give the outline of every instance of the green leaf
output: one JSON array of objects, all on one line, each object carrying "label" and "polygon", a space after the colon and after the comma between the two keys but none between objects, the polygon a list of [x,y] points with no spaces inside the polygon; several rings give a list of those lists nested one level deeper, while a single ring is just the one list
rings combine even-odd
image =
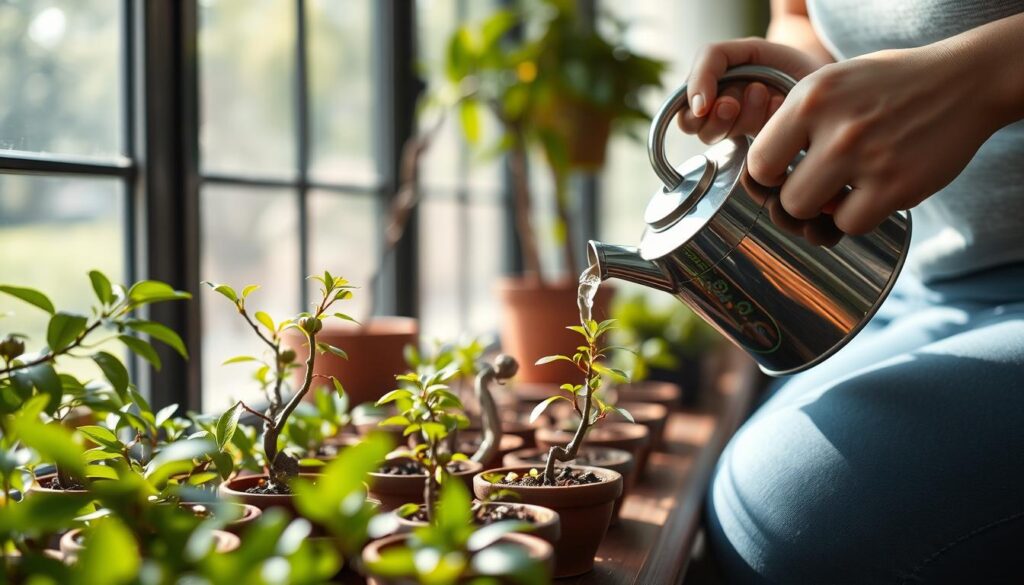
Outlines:
[{"label": "green leaf", "polygon": [[188,359],[188,353],[182,340],[178,334],[166,326],[157,322],[142,320],[130,320],[126,322],[127,327],[156,339],[171,347],[181,355],[184,359]]},{"label": "green leaf", "polygon": [[24,389],[27,395],[33,387],[49,397],[47,413],[52,415],[59,407],[63,392],[63,383],[51,364],[46,362],[16,371],[12,375],[12,383]]},{"label": "green leaf", "polygon": [[87,318],[83,316],[62,312],[57,312],[50,320],[47,329],[47,342],[52,352],[57,353],[63,350],[73,343],[78,336],[87,328]]},{"label": "green leaf", "polygon": [[151,363],[155,369],[159,371],[162,367],[162,363],[155,349],[148,343],[136,337],[127,335],[122,335],[117,338],[132,351],[139,356]]},{"label": "green leaf", "polygon": [[178,404],[171,404],[162,408],[155,414],[154,421],[155,426],[160,427],[174,415],[178,408]]},{"label": "green leaf", "polygon": [[216,436],[218,445],[221,450],[225,449],[226,445],[230,443],[237,429],[239,419],[242,412],[242,403],[239,401],[229,409],[222,414],[218,420],[216,427]]},{"label": "green leaf", "polygon": [[132,582],[138,575],[141,563],[137,543],[127,528],[115,517],[109,517],[96,522],[89,528],[85,547],[79,554],[75,572],[81,584],[89,584],[102,583],[112,585],[118,585]]},{"label": "green leaf", "polygon": [[382,427],[389,426],[405,426],[410,424],[409,419],[404,416],[399,415],[395,415],[385,419],[379,422],[378,426]]},{"label": "green leaf", "polygon": [[52,315],[55,313],[55,309],[51,301],[45,294],[33,289],[8,285],[0,285],[0,292],[4,292],[41,309]]},{"label": "green leaf", "polygon": [[167,284],[159,281],[146,280],[138,282],[131,286],[128,292],[128,300],[135,304],[140,305],[164,301],[190,299],[191,295],[187,292],[177,291]]},{"label": "green leaf", "polygon": [[260,288],[260,285],[252,284],[254,285],[249,285],[243,288],[241,295],[243,299],[247,298],[251,293]]},{"label": "green leaf", "polygon": [[500,521],[482,527],[476,530],[470,537],[467,542],[467,548],[474,552],[479,551],[494,544],[504,536],[511,533],[520,532],[528,532],[532,529],[532,525],[528,523],[519,521]]},{"label": "green leaf", "polygon": [[348,359],[348,354],[341,349],[332,345],[322,342],[316,342],[317,349],[323,353],[327,353],[328,352],[343,359]]},{"label": "green leaf", "polygon": [[547,569],[542,562],[530,557],[522,547],[518,546],[499,543],[484,549],[475,554],[470,561],[472,571],[478,575],[499,577],[503,581],[518,583],[541,583],[550,581]]},{"label": "green leaf", "polygon": [[227,365],[237,363],[249,362],[253,361],[257,362],[261,361],[257,358],[252,356],[242,355],[238,355],[240,356],[235,356],[224,361],[221,365]]},{"label": "green leaf", "polygon": [[255,315],[255,319],[271,332],[273,333],[275,330],[275,325],[273,320],[266,312],[262,311],[256,311]]},{"label": "green leaf", "polygon": [[435,512],[435,521],[438,528],[454,532],[462,529],[472,523],[471,497],[467,488],[462,481],[445,482],[442,488]]},{"label": "green leaf", "polygon": [[557,395],[556,396],[552,396],[544,400],[535,406],[530,415],[529,420],[531,424],[535,422],[547,408],[549,405],[558,400],[569,400],[565,396]]},{"label": "green leaf", "polygon": [[539,359],[535,362],[535,365],[542,365],[558,361],[566,361],[574,364],[573,360],[566,356],[562,355],[553,355],[551,356],[546,356]]},{"label": "green leaf", "polygon": [[77,431],[84,435],[94,442],[112,451],[117,452],[122,451],[125,445],[120,441],[112,431],[104,427],[93,425],[86,425],[77,428]]},{"label": "green leaf", "polygon": [[459,105],[459,115],[465,137],[467,141],[470,145],[475,145],[479,143],[481,135],[481,116],[479,104],[476,100],[470,99],[463,99]]},{"label": "green leaf", "polygon": [[61,425],[43,423],[33,418],[19,417],[11,423],[15,434],[23,444],[37,452],[46,461],[55,463],[59,467],[80,478],[84,473],[85,466],[84,459],[84,449],[73,440],[71,432]]},{"label": "green leaf", "polygon": [[408,399],[413,395],[409,390],[401,389],[396,389],[387,393],[376,402],[376,406],[380,406],[400,399]]},{"label": "green leaf", "polygon": [[[340,381],[335,376],[331,376],[332,383],[339,397],[344,397],[346,393],[343,386]],[[347,405],[347,398],[346,403]]]},{"label": "green leaf", "polygon": [[359,324],[358,321],[352,317],[346,314],[338,312],[333,313],[333,317],[344,320]]},{"label": "green leaf", "polygon": [[202,283],[210,286],[214,291],[219,293],[230,300],[233,303],[237,303],[238,299],[237,294],[231,286],[224,284],[219,284],[208,282]]},{"label": "green leaf", "polygon": [[632,414],[625,409],[620,407],[613,407],[615,411],[621,415],[627,420],[631,423],[635,423],[636,422]]},{"label": "green leaf", "polygon": [[119,396],[125,402],[129,401],[127,390],[129,383],[129,375],[123,363],[116,357],[109,353],[100,351],[92,356],[93,360],[100,368],[106,378]]},{"label": "green leaf", "polygon": [[94,291],[98,300],[104,305],[110,304],[114,298],[112,286],[108,278],[101,272],[97,270],[93,270],[88,273]]},{"label": "green leaf", "polygon": [[85,477],[91,479],[106,479],[115,480],[119,479],[117,472],[114,468],[103,465],[87,465],[85,469]]},{"label": "green leaf", "polygon": [[417,574],[413,550],[406,547],[394,547],[383,550],[379,559],[367,564],[370,571],[376,576],[387,578],[393,578],[407,576],[413,576]]}]

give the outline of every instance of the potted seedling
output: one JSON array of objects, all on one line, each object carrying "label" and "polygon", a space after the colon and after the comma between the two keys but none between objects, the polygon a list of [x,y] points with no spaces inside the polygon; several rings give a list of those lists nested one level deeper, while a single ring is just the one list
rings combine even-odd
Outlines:
[{"label": "potted seedling", "polygon": [[[290,483],[299,474],[300,464],[297,458],[282,450],[281,436],[289,418],[309,392],[314,378],[314,367],[318,354],[329,354],[344,358],[346,354],[342,349],[317,340],[325,319],[333,318],[347,320],[351,317],[333,310],[334,303],[351,298],[351,287],[346,280],[327,273],[310,278],[320,283],[320,299],[310,312],[302,312],[292,319],[276,322],[261,310],[250,316],[245,300],[259,287],[252,285],[248,286],[239,294],[228,285],[207,283],[212,289],[226,297],[260,340],[269,348],[266,358],[245,355],[229,359],[226,363],[253,362],[259,364],[257,375],[263,380],[268,404],[264,412],[257,411],[240,402],[240,408],[259,418],[263,422],[262,449],[266,469],[264,474],[234,478],[222,484],[220,488],[222,495],[234,497],[263,509],[270,507],[284,507],[293,510]],[[283,331],[296,330],[303,335],[309,348],[303,367],[295,364],[296,352],[283,343]],[[302,384],[289,397],[285,396],[287,381],[292,369],[302,367]],[[335,378],[329,378],[330,382],[339,394],[343,392],[342,384]]]},{"label": "potted seedling", "polygon": [[372,585],[409,585],[417,583],[430,583],[438,585],[454,585],[464,583],[485,583],[527,585],[550,583],[552,548],[548,542],[520,531],[529,530],[530,526],[510,519],[482,526],[474,524],[468,489],[460,482],[451,480],[443,485],[430,523],[416,528],[410,533],[403,533],[373,541],[364,549],[362,557]]},{"label": "potted seedling", "polygon": [[599,467],[559,465],[576,459],[590,428],[617,408],[604,403],[598,396],[604,376],[626,379],[625,373],[607,366],[603,363],[609,352],[619,348],[601,346],[601,339],[614,324],[610,321],[585,320],[583,324],[568,328],[583,337],[584,342],[572,356],[558,355],[542,358],[539,363],[568,362],[583,376],[582,384],[566,383],[561,388],[563,393],[549,397],[535,408],[534,417],[540,416],[550,404],[560,401],[570,402],[579,415],[578,426],[566,446],[553,445],[549,449],[543,467],[508,467],[474,476],[474,487],[477,497],[484,499],[499,490],[510,490],[523,502],[545,506],[558,512],[561,518],[563,536],[556,549],[556,577],[576,575],[589,571],[593,565],[593,557],[607,529],[612,516],[615,501],[623,492],[623,479],[620,473]]},{"label": "potted seedling", "polygon": [[412,372],[395,376],[402,387],[389,392],[378,401],[377,406],[395,404],[399,414],[380,422],[383,426],[400,424],[405,426],[404,436],[415,436],[415,446],[393,452],[382,466],[370,475],[372,479],[371,496],[380,501],[384,511],[393,510],[406,503],[425,504],[432,510],[441,484],[446,481],[459,481],[468,484],[474,474],[482,468],[481,464],[470,460],[465,454],[451,451],[447,444],[449,435],[469,425],[461,402],[445,383],[456,373],[454,367],[439,371],[418,373]]}]

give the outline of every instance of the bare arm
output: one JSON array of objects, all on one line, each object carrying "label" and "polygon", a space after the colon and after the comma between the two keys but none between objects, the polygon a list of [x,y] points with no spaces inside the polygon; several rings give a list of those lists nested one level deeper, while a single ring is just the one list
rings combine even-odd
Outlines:
[{"label": "bare arm", "polygon": [[805,0],[771,0],[771,18],[765,39],[769,41],[794,48],[824,63],[834,62],[833,56],[827,51],[811,25]]}]

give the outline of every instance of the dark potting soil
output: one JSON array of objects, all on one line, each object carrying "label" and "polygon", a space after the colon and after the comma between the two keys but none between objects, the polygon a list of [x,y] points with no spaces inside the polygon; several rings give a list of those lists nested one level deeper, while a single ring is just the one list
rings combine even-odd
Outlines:
[{"label": "dark potting soil", "polygon": [[[389,463],[382,466],[378,469],[378,473],[389,475],[409,476],[412,475],[425,475],[425,470],[419,463],[412,461],[403,461],[395,463]],[[458,473],[466,470],[468,468],[462,462],[456,461],[448,464],[447,469],[450,473]]]},{"label": "dark potting soil", "polygon": [[[574,470],[570,467],[564,467],[559,470],[556,468],[557,474],[555,480],[555,486],[559,487],[592,484],[601,482],[604,480],[592,472],[580,470]],[[501,479],[498,483],[500,485],[511,485],[525,487],[544,487],[543,475],[534,476],[527,474],[512,479],[508,476]]]},{"label": "dark potting soil", "polygon": [[87,489],[85,485],[73,479],[69,479],[68,485],[63,485],[59,477],[54,476],[47,485],[41,486],[53,490],[82,490]]},{"label": "dark potting soil", "polygon": [[[473,512],[473,518],[475,523],[479,525],[485,525],[504,520],[517,520],[534,524],[539,523],[532,512],[526,509],[508,505],[498,504],[500,505],[482,506],[476,507]],[[416,512],[406,517],[406,519],[415,522],[427,522],[428,520],[425,508],[421,506]]]},{"label": "dark potting soil", "polygon": [[273,484],[265,480],[261,480],[258,484],[250,487],[245,490],[246,493],[262,495],[288,495],[292,494],[290,488],[285,484]]}]

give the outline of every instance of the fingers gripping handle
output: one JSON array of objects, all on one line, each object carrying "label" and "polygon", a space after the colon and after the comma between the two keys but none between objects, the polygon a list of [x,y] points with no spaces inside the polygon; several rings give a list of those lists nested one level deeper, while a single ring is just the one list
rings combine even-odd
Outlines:
[{"label": "fingers gripping handle", "polygon": [[[674,190],[683,182],[683,178],[666,158],[664,139],[673,119],[687,104],[687,84],[683,84],[664,102],[653,119],[648,139],[648,150],[650,163],[668,191]],[[796,85],[796,80],[787,74],[773,68],[757,65],[743,65],[729,69],[719,80],[719,85],[739,81],[764,83],[786,94]]]}]

